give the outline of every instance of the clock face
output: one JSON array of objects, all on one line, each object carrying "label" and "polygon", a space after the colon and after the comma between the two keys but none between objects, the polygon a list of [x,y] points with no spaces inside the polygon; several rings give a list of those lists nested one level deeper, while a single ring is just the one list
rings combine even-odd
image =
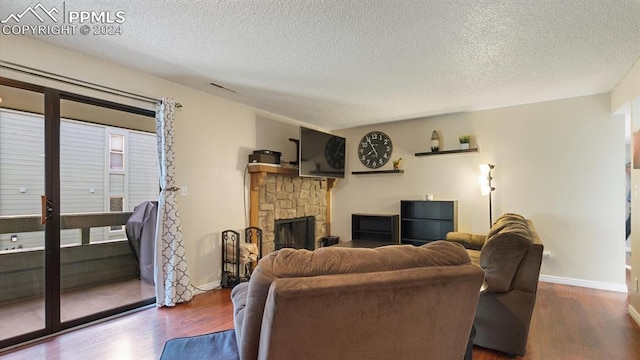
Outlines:
[{"label": "clock face", "polygon": [[345,139],[337,136],[333,136],[329,140],[325,146],[324,154],[327,162],[329,166],[335,169],[344,169],[345,159]]},{"label": "clock face", "polygon": [[374,131],[366,134],[359,143],[358,150],[358,156],[362,164],[369,168],[377,169],[383,166],[390,160],[393,150],[392,142],[388,136],[382,132],[378,131]]}]

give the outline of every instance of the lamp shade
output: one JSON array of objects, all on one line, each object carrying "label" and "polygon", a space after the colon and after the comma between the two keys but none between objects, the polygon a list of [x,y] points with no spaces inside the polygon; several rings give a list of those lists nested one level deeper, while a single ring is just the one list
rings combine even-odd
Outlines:
[{"label": "lamp shade", "polygon": [[491,171],[495,166],[491,164],[481,164],[480,167],[481,176],[480,174],[479,179],[481,194],[484,196],[488,195],[489,203],[489,216],[490,228],[493,224],[492,217],[492,197],[491,193],[497,189],[492,186],[492,179],[493,179]]},{"label": "lamp shade", "polygon": [[489,194],[496,189],[491,185],[492,176],[491,171],[495,166],[491,164],[480,164],[480,170],[481,174],[478,178],[480,186],[481,194],[484,196]]},{"label": "lamp shade", "polygon": [[481,194],[484,196],[490,193],[491,191],[491,187],[489,183],[489,181],[486,175],[481,175],[478,177],[478,181],[480,185]]}]

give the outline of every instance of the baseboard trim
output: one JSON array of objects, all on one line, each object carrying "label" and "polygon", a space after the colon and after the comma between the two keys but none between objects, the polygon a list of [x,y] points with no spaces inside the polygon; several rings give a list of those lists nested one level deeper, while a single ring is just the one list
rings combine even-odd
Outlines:
[{"label": "baseboard trim", "polygon": [[640,328],[640,314],[633,306],[629,305],[628,308],[628,312],[631,317]]},{"label": "baseboard trim", "polygon": [[628,293],[628,289],[626,284],[618,284],[599,282],[577,279],[568,278],[545,275],[540,275],[539,280],[543,282],[553,283],[572,286],[582,287],[617,292]]},{"label": "baseboard trim", "polygon": [[201,294],[207,291],[213,290],[221,287],[221,281],[216,281],[214,282],[201,285],[197,285],[191,284],[194,294],[195,295]]}]

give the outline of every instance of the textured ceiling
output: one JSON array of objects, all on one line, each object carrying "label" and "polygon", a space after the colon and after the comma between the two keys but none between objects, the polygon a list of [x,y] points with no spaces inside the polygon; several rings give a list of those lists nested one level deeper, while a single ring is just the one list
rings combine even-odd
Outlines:
[{"label": "textured ceiling", "polygon": [[[441,0],[359,0],[149,1],[98,1],[68,0],[64,2],[65,11],[125,11],[122,36],[75,35],[34,36],[48,42],[146,72],[264,110],[330,129],[335,129],[449,113],[484,109],[606,92],[610,92],[640,57],[640,0],[515,0],[509,1]],[[21,12],[39,1],[0,0],[0,19],[5,20],[9,14]],[[42,6],[62,9],[63,1],[41,0]],[[38,21],[28,13],[21,20],[21,24]],[[236,91],[232,92],[211,86],[210,81]]]}]

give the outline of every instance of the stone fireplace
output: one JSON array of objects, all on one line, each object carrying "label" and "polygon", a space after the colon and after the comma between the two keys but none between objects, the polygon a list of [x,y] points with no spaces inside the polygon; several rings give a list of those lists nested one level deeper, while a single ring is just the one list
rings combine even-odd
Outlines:
[{"label": "stone fireplace", "polygon": [[263,255],[270,253],[276,249],[275,240],[275,226],[276,220],[286,220],[313,217],[313,238],[311,243],[302,247],[313,249],[317,248],[321,238],[328,235],[330,231],[330,192],[335,180],[333,179],[306,177],[299,177],[297,169],[284,168],[260,164],[262,165],[249,165],[249,171],[251,175],[250,202],[250,226],[255,226],[263,229]]},{"label": "stone fireplace", "polygon": [[274,246],[275,250],[287,247],[299,249],[306,249],[311,250],[315,249],[315,216],[307,216],[291,219],[285,219],[275,220],[274,235]]}]

